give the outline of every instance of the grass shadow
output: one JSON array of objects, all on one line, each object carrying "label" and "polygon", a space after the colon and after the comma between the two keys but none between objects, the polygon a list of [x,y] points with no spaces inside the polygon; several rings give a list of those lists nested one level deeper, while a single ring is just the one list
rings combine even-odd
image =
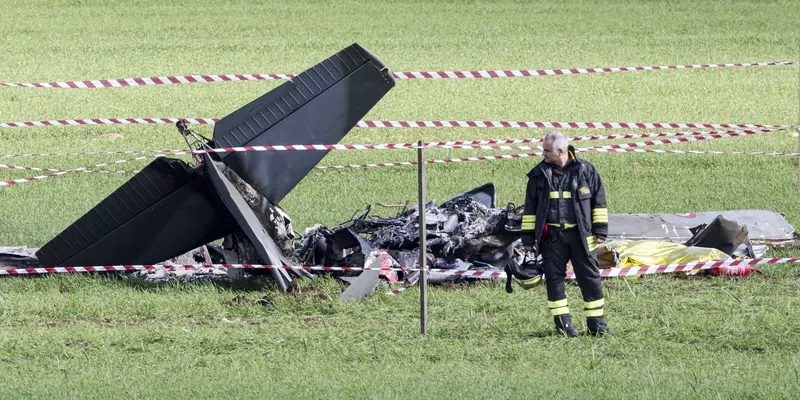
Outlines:
[{"label": "grass shadow", "polygon": [[110,279],[119,285],[138,290],[152,292],[167,289],[176,290],[192,288],[203,286],[211,286],[215,288],[219,291],[240,292],[255,292],[259,293],[275,291],[279,293],[280,289],[277,284],[271,277],[258,275],[240,278],[235,278],[223,277],[186,279],[176,278],[171,278],[160,281],[149,281],[141,277],[130,275],[119,275]]},{"label": "grass shadow", "polygon": [[544,330],[540,330],[526,333],[521,336],[526,339],[545,338],[557,337],[560,336],[556,334],[553,329],[548,329]]}]

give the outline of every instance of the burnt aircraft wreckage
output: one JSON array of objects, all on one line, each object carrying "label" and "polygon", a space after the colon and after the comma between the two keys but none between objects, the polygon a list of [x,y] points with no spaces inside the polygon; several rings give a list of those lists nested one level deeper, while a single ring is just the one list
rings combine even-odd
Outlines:
[{"label": "burnt aircraft wreckage", "polygon": [[[327,151],[302,152],[258,152],[214,153],[195,156],[195,167],[180,159],[158,158],[36,252],[40,264],[45,266],[143,264],[159,263],[221,238],[225,239],[222,253],[224,262],[298,265],[291,243],[291,222],[278,204],[325,155]],[[179,122],[177,126],[192,150],[250,146],[339,142],[357,123],[395,84],[393,76],[382,60],[358,44],[353,44],[221,119],[215,124],[213,140],[208,140]],[[271,273],[282,290],[286,290],[293,278],[287,270],[273,269]],[[306,271],[295,271],[296,275],[307,275]]]},{"label": "burnt aircraft wreckage", "polygon": [[[159,157],[32,255],[28,248],[0,248],[0,265],[21,268],[40,266],[77,266],[176,263],[208,263],[371,267],[377,258],[381,267],[416,268],[419,257],[419,212],[425,212],[427,267],[439,269],[506,271],[531,261],[520,245],[521,208],[511,203],[497,208],[495,187],[491,182],[466,192],[440,204],[407,205],[393,217],[375,216],[371,205],[346,222],[330,227],[315,225],[299,235],[278,203],[305,177],[328,151],[279,152],[279,151],[193,154],[193,164],[175,158]],[[216,122],[213,139],[205,138],[181,121],[175,124],[191,150],[252,146],[338,143],[396,84],[384,62],[358,44],[353,44]],[[767,246],[796,243],[795,229],[778,213],[758,209],[684,214],[609,214],[609,243],[628,240],[665,240],[689,246],[718,249],[717,255],[751,257],[762,255]],[[341,298],[361,298],[374,289],[381,274],[393,283],[403,278],[407,284],[414,281],[418,273],[334,272],[339,278],[353,283]],[[314,277],[309,271],[297,269],[258,270],[273,277],[282,291],[290,290],[297,277]],[[432,272],[430,283],[478,279]],[[617,253],[601,268],[620,265]]]}]

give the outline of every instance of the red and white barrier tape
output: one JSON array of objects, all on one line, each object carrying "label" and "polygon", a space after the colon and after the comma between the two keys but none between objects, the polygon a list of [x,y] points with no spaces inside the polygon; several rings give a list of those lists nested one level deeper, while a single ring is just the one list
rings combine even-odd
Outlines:
[{"label": "red and white barrier tape", "polygon": [[[679,154],[703,154],[726,155],[746,155],[769,156],[776,156],[799,157],[800,153],[757,152],[735,152],[701,151],[661,150],[647,149],[605,149],[601,148],[577,148],[576,150],[580,152],[637,152],[656,153]],[[540,157],[541,153],[518,153],[514,154],[509,154],[485,156],[460,158],[433,160],[426,160],[425,164],[442,164],[477,161],[486,161],[504,159],[512,159]],[[316,166],[315,169],[351,169],[377,167],[410,166],[417,165],[416,161],[409,162],[367,163],[361,164],[339,165]]]},{"label": "red and white barrier tape", "polygon": [[33,177],[16,179],[12,180],[0,181],[0,187],[4,186],[8,186],[16,184],[34,181],[37,181],[53,177],[61,176],[68,173],[77,172],[81,172],[77,170],[67,170],[64,171],[38,176]]},{"label": "red and white barrier tape", "polygon": [[[0,181],[0,187],[35,181],[43,180],[49,178],[61,176],[72,173],[101,172],[98,170],[93,170],[96,168],[133,161],[151,159],[161,157],[164,155],[155,155],[151,156],[143,156],[129,159],[112,161],[74,169],[66,170],[56,170],[59,172],[54,172],[49,174],[26,178],[21,178],[12,180]],[[127,173],[127,171],[103,171],[106,173]]]},{"label": "red and white barrier tape", "polygon": [[[58,172],[66,172],[70,170],[31,167],[0,164],[0,169],[24,170],[29,171],[35,171]],[[137,170],[131,171],[117,170],[119,171],[99,170],[85,169],[87,170],[82,170],[74,171],[72,172],[79,173],[106,173],[121,174],[136,173],[141,172]]]},{"label": "red and white barrier tape", "polygon": [[[409,149],[418,147],[413,143],[396,143],[392,144],[317,145],[256,146],[199,150],[193,151],[182,151],[178,150],[168,153],[146,156],[100,164],[83,168],[89,169],[126,162],[160,157],[166,155],[183,155],[195,153],[227,153],[231,152],[313,150],[362,150]],[[580,151],[602,151],[612,149],[649,146],[741,136],[773,132],[776,130],[765,129],[756,131],[711,131],[704,135],[696,135],[685,138],[669,139],[623,144],[576,149]],[[466,144],[470,142],[491,142],[496,143],[506,141],[517,141],[517,139],[500,140],[442,142],[425,142],[422,147],[429,148],[482,149],[505,150],[541,150],[541,146],[519,146]],[[64,172],[64,170],[55,169],[19,166],[0,164],[0,168],[36,171]],[[522,139],[534,141],[542,139]],[[434,163],[441,160],[430,160]]]},{"label": "red and white barrier tape", "polygon": [[172,154],[184,150],[176,149],[171,150],[167,149],[162,150],[136,150],[114,151],[88,152],[55,153],[38,153],[16,154],[0,155],[0,159],[7,158],[51,157],[62,156],[84,156],[107,155],[130,154]]},{"label": "red and white barrier tape", "polygon": [[410,282],[406,283],[399,288],[391,290],[387,292],[385,292],[385,295],[392,296],[396,295],[405,291],[417,284],[419,282],[419,278],[416,279]]},{"label": "red and white barrier tape", "polygon": [[723,133],[682,137],[670,139],[651,140],[649,141],[599,146],[590,148],[583,148],[579,151],[600,151],[612,149],[642,147],[671,144],[682,143],[688,142],[718,139],[732,137],[738,137],[752,135],[758,135],[777,131],[775,130],[758,130],[756,131],[735,131],[728,133]]},{"label": "red and white barrier tape", "polygon": [[[447,159],[425,160],[425,164],[442,164],[475,161],[486,161],[493,160],[538,157],[542,155],[538,153],[521,154],[510,154],[487,156],[471,157]],[[365,163],[361,164],[339,165],[315,166],[314,169],[352,169],[374,167],[410,166],[417,165],[416,160],[412,162]],[[70,173],[81,172],[106,172],[106,171],[87,169],[90,167],[84,167],[79,169],[69,170],[63,170],[56,173],[28,178],[24,178],[4,181],[0,181],[0,187],[5,186],[33,181],[37,181]],[[125,174],[126,173],[137,173],[140,171],[113,171],[113,173]]]},{"label": "red and white barrier tape", "polygon": [[106,119],[88,119],[66,120],[53,120],[31,121],[0,123],[0,128],[27,127],[64,126],[91,125],[122,125],[145,124],[174,124],[183,119],[191,124],[208,125],[214,125],[220,118],[108,118]]},{"label": "red and white barrier tape", "polygon": [[[800,258],[763,258],[761,259],[729,260],[723,260],[678,264],[674,264],[634,267],[600,269],[600,278],[628,277],[655,274],[662,274],[688,272],[706,270],[710,270],[718,268],[793,263],[800,263]],[[496,279],[506,279],[506,273],[501,271],[493,270],[482,271],[458,270],[435,270],[429,271],[450,275]],[[418,282],[415,281],[400,288],[386,293],[388,295],[395,295],[406,290]],[[567,272],[565,280],[575,280],[577,276],[572,272]]]},{"label": "red and white barrier tape", "polygon": [[88,266],[50,267],[10,269],[4,270],[0,270],[0,275],[24,275],[74,273],[95,272],[136,271],[165,269],[172,270],[180,268],[189,269],[207,268],[228,269],[282,269],[295,270],[340,272],[345,271],[369,271],[373,270],[382,271],[408,271],[408,269],[396,268],[343,267],[317,266],[294,266],[272,265],[247,264],[146,264],[144,265],[122,265]]},{"label": "red and white barrier tape", "polygon": [[[537,157],[542,155],[534,152],[529,154],[512,154],[448,159],[432,160],[426,160],[426,164],[437,164],[452,163],[474,161],[483,161],[492,160]],[[23,178],[11,180],[0,181],[0,187],[22,183],[41,180],[53,177],[62,176],[69,173],[86,172],[101,172],[98,170],[89,169],[96,166],[90,166],[69,170],[65,170],[44,175],[27,178]],[[323,166],[315,166],[314,169],[350,169],[372,167],[380,167],[403,166],[416,165],[418,162],[393,162],[387,163],[339,165]],[[137,173],[140,171],[112,171],[119,174],[130,173]],[[138,159],[155,158],[163,155],[136,158]],[[125,160],[119,160],[119,162],[113,162],[107,164],[116,164]],[[104,166],[105,164],[99,166]]]},{"label": "red and white barrier tape", "polygon": [[[250,147],[200,150],[192,152],[184,151],[177,151],[170,154],[185,154],[211,152],[266,151],[277,150],[339,149],[348,150],[379,149],[403,149],[417,147],[412,143],[361,145],[300,145],[278,146],[256,146]],[[669,139],[585,148],[576,148],[580,152],[605,152],[634,151],[634,147],[650,146],[748,135],[768,133],[776,130],[765,129],[756,131],[722,131],[727,133],[723,133],[692,136],[685,138]],[[159,154],[109,162],[70,170],[61,170],[44,168],[24,167],[0,164],[0,168],[41,171],[53,171],[54,173],[41,176],[4,181],[0,181],[0,186],[6,186],[14,184],[40,180],[75,172],[90,172],[95,168],[132,161],[156,158],[166,155]],[[537,152],[527,154],[513,154],[460,158],[440,160],[426,160],[426,164],[448,163],[472,161],[483,161],[500,159],[523,158],[541,156]],[[454,144],[442,145],[449,142],[428,142],[426,147],[514,150],[541,149],[540,147],[520,146],[471,145]],[[730,154],[794,156],[794,154],[757,152],[723,152],[637,149],[645,152],[662,153],[693,154]],[[335,169],[416,165],[416,162],[396,162],[392,163],[359,164],[334,166],[316,166],[315,169]],[[128,173],[128,171],[96,171],[107,173]]]},{"label": "red and white barrier tape", "polygon": [[308,151],[321,150],[325,151],[368,150],[412,149],[420,147],[415,143],[397,143],[395,144],[338,144],[280,145],[254,146],[204,149],[191,151],[180,151],[171,154],[192,154],[215,153],[246,152],[257,151]]},{"label": "red and white barrier tape", "polygon": [[114,173],[128,173],[128,171],[118,171],[96,170],[97,168],[134,161],[143,160],[162,157],[164,155],[154,155],[152,156],[144,156],[135,158],[111,161],[84,167],[64,170],[65,169],[58,169],[34,167],[20,166],[0,164],[0,169],[8,169],[19,170],[34,171],[57,172],[91,172]]},{"label": "red and white barrier tape", "polygon": [[[417,271],[420,269],[381,268],[321,267],[305,266],[300,267],[290,266],[255,265],[242,264],[191,264],[187,265],[129,265],[107,266],[31,268],[10,269],[0,270],[0,276],[7,275],[32,275],[58,273],[102,272],[150,270],[184,268],[189,269],[204,268],[269,269],[273,268],[313,270],[320,271],[359,271],[376,270],[383,271],[392,270]],[[800,263],[800,258],[767,258],[763,259],[735,260],[725,260],[680,264],[659,265],[646,267],[612,268],[600,270],[600,278],[627,277],[656,274],[679,273],[730,267],[792,263]],[[429,271],[449,275],[495,279],[506,279],[505,272],[495,270],[487,271],[451,270],[433,269]],[[405,291],[418,283],[417,279],[398,288],[384,293],[391,296],[396,295]],[[574,272],[568,272],[565,279],[570,280],[576,279]]]},{"label": "red and white barrier tape", "polygon": [[27,171],[38,171],[57,172],[61,172],[64,170],[45,168],[30,167],[22,166],[9,165],[5,164],[0,164],[0,169],[24,170]]},{"label": "red and white barrier tape", "polygon": [[[613,135],[591,136],[587,136],[567,137],[572,141],[596,141],[607,140],[630,139],[662,137],[675,137],[696,136],[700,136],[712,134],[726,134],[736,132],[736,130],[725,130],[721,131],[690,131],[668,132],[643,133],[635,134],[621,134]],[[780,130],[780,128],[769,128],[769,131],[775,131]],[[544,139],[536,139],[541,141]]]},{"label": "red and white barrier tape", "polygon": [[[328,271],[360,271],[373,270],[386,271],[391,270],[416,271],[420,269],[383,268],[315,267],[306,266],[300,267],[260,265],[204,264],[193,264],[191,265],[128,265],[87,267],[25,268],[0,270],[0,276],[7,275],[32,275],[56,273],[98,272],[121,271],[152,270],[161,268],[166,269],[172,269],[182,267],[189,269],[194,269],[199,267],[256,269],[267,268],[298,269]],[[655,274],[677,273],[733,267],[790,263],[800,263],[800,258],[770,258],[766,259],[734,260],[726,260],[680,264],[659,265],[646,267],[612,268],[600,270],[600,278],[627,277]],[[506,279],[505,272],[495,270],[491,271],[472,271],[432,269],[431,272],[443,273],[447,275],[453,275],[494,279]],[[384,295],[393,296],[402,293],[418,283],[419,278],[398,288],[387,292]],[[577,276],[572,272],[567,272],[565,280],[574,280]]]},{"label": "red and white barrier tape", "polygon": [[[542,156],[538,153],[530,153],[528,154],[510,154],[487,156],[471,157],[447,159],[425,160],[425,164],[441,164],[475,161],[483,161],[503,159],[510,159],[536,157]],[[21,183],[33,181],[37,181],[70,173],[81,172],[104,172],[106,171],[88,169],[92,167],[84,167],[71,170],[61,170],[56,173],[33,177],[4,181],[0,181],[0,187]],[[384,167],[417,165],[416,161],[411,162],[366,163],[362,164],[338,165],[315,166],[314,169],[351,169],[373,167]],[[137,173],[140,171],[112,171],[119,174],[130,173]],[[146,158],[154,158],[164,155],[159,155]]]},{"label": "red and white barrier tape", "polygon": [[[249,152],[272,151],[310,151],[319,150],[326,151],[373,150],[408,149],[414,149],[420,147],[415,143],[387,143],[385,144],[310,144],[252,146],[204,149],[189,151],[177,151],[166,155],[180,155],[213,153]],[[772,132],[776,129],[764,129],[756,131],[747,130],[741,131],[723,131],[728,133],[709,132],[705,135],[698,135],[685,138],[659,140],[626,145],[614,145],[618,146],[646,146],[730,137]],[[461,148],[465,149],[536,150],[542,150],[539,146],[510,146],[486,145],[447,144],[447,142],[428,142],[423,144],[422,148]],[[154,157],[155,156],[145,156],[140,158]]]},{"label": "red and white barrier tape", "polygon": [[764,124],[703,123],[676,123],[620,122],[552,122],[536,121],[528,122],[496,121],[385,121],[360,121],[356,126],[362,128],[397,128],[448,127],[483,128],[510,128],[563,129],[714,129],[737,128],[786,128],[788,125]]},{"label": "red and white barrier tape", "polygon": [[[754,152],[728,152],[706,151],[640,149],[636,147],[704,140],[729,137],[738,135],[709,135],[707,136],[697,136],[688,138],[653,141],[584,148],[575,148],[579,152],[636,152],[678,154],[706,154],[729,155],[755,155],[799,157],[800,153]],[[160,157],[165,155],[146,156],[100,164],[71,170],[59,170],[16,166],[0,164],[0,168],[8,168],[26,170],[37,170],[56,171],[55,173],[34,177],[3,181],[0,181],[0,186],[5,186],[59,176],[69,173],[82,172],[95,172],[120,174],[135,173],[140,171],[116,171],[94,170],[92,169],[108,165],[137,160],[141,160]],[[442,164],[475,161],[486,161],[504,159],[528,158],[542,156],[538,153],[520,153],[516,154],[509,154],[445,159],[425,160],[425,164]],[[315,169],[350,169],[374,167],[410,166],[418,164],[414,161],[406,162],[371,163],[343,165],[314,166]],[[534,149],[534,147],[518,146],[475,146],[479,148],[506,149]],[[176,152],[175,154],[188,154],[188,152]],[[240,151],[249,151],[245,149]]]},{"label": "red and white barrier tape", "polygon": [[[181,155],[192,154],[216,153],[275,151],[312,151],[316,150],[325,151],[375,150],[408,149],[414,149],[420,147],[415,143],[387,143],[385,144],[309,144],[252,146],[205,149],[189,151],[177,151],[169,154]],[[762,129],[764,130],[724,131],[728,133],[709,132],[704,135],[696,135],[685,138],[667,139],[634,143],[623,145],[612,145],[616,146],[624,146],[637,147],[667,144],[741,136],[773,132],[776,129]],[[475,149],[504,150],[541,150],[541,146],[523,146],[460,144],[442,144],[442,142],[428,142],[422,144],[422,148]]]},{"label": "red and white barrier tape", "polygon": [[[746,128],[788,128],[788,125],[772,124],[699,123],[602,122],[555,122],[533,121],[529,122],[519,121],[448,121],[441,120],[427,121],[402,121],[380,120],[372,121],[368,120],[359,122],[353,127],[360,128],[426,128],[449,127],[480,128],[533,128],[540,129],[544,128],[559,129],[713,129]],[[184,120],[190,124],[207,125],[214,125],[220,118],[109,118],[105,119],[49,120],[0,123],[0,128],[62,126],[97,125],[171,124]]]},{"label": "red and white barrier tape", "polygon": [[[799,157],[800,153],[757,152],[727,152],[705,151],[694,151],[660,150],[632,149],[628,151],[677,154],[703,154],[726,155],[747,155]],[[449,159],[426,160],[426,164],[443,164],[476,161],[487,161],[505,159],[511,159],[540,157],[541,153],[521,153],[517,154],[510,154]],[[411,162],[402,162],[370,163],[343,165],[335,165],[315,166],[314,169],[351,169],[377,167],[410,166],[417,165],[416,161]],[[598,148],[581,148],[575,149],[581,152],[629,152],[625,150],[607,149],[600,147]],[[112,171],[115,173],[137,173],[140,171]],[[85,172],[107,172],[105,171],[82,171]]]},{"label": "red and white barrier tape", "polygon": [[[541,70],[494,70],[460,71],[406,72],[395,72],[391,74],[397,79],[458,79],[481,78],[502,78],[584,74],[601,73],[663,70],[720,68],[766,66],[792,65],[794,62],[757,62],[750,63],[708,64],[682,65],[597,68]],[[64,88],[94,88],[140,86],[165,85],[191,83],[199,83],[264,80],[285,80],[292,79],[296,74],[229,74],[225,75],[195,75],[110,79],[78,81],[27,83],[6,83],[0,82],[0,87]]]},{"label": "red and white barrier tape", "polygon": [[575,149],[579,151],[604,152],[626,152],[649,153],[674,154],[703,154],[726,155],[744,155],[767,156],[775,156],[796,157],[800,156],[800,153],[763,152],[732,152],[710,151],[673,150],[642,149],[638,148],[608,148],[598,147],[596,148],[589,148]]},{"label": "red and white barrier tape", "polygon": [[[653,140],[649,141],[593,147],[592,150],[586,150],[586,148],[575,150],[591,151],[601,151],[601,149],[606,149],[625,148],[650,146],[679,143],[735,137],[773,132],[776,130],[759,130],[757,131],[727,131],[728,133],[718,133],[685,137],[670,139]],[[432,147],[464,149],[482,149],[505,150],[541,150],[541,147],[509,145],[441,145]]]},{"label": "red and white barrier tape", "polygon": [[[624,139],[646,138],[655,137],[670,137],[699,136],[713,134],[727,134],[739,131],[729,130],[724,131],[694,131],[672,132],[663,132],[632,134],[626,134],[595,136],[586,136],[568,137],[572,141],[594,141]],[[0,159],[8,158],[59,156],[115,155],[118,154],[153,154],[174,155],[184,153],[188,153],[184,150],[176,149],[166,149],[162,150],[139,150],[117,151],[91,152],[53,153],[37,153],[0,155]],[[454,141],[424,142],[423,145],[427,147],[437,147],[448,148],[448,146],[467,145],[515,144],[528,143],[541,143],[544,138],[511,138],[505,139],[468,140]],[[771,129],[768,131],[775,131],[780,129]],[[375,146],[389,146],[388,144]]]},{"label": "red and white barrier tape", "polygon": [[[317,271],[369,271],[373,270],[382,271],[419,271],[419,268],[380,268],[356,267],[302,266],[264,265],[256,264],[153,264],[149,265],[117,265],[95,266],[47,267],[36,268],[0,269],[0,275],[24,275],[96,272],[133,271],[183,268],[187,269],[208,268],[231,269],[279,269]],[[800,263],[800,258],[758,258],[739,260],[721,260],[680,264],[654,265],[656,266],[600,269],[600,277],[617,277],[695,271],[722,267],[737,266]],[[429,272],[455,276],[476,277],[505,278],[505,272],[494,270],[468,270],[430,269]],[[567,273],[567,279],[574,279],[574,273]]]},{"label": "red and white barrier tape", "polygon": [[[521,153],[517,154],[509,154],[486,156],[458,158],[431,160],[425,160],[425,164],[442,164],[463,162],[476,161],[483,161],[503,159],[513,159],[520,158],[541,157],[540,153]],[[373,167],[411,166],[412,165],[417,165],[417,161],[412,161],[410,162],[398,162],[376,163],[353,164],[347,165],[339,165],[317,166],[314,168],[319,169],[349,169]]]},{"label": "red and white barrier tape", "polygon": [[623,72],[686,69],[726,68],[733,67],[769,66],[786,65],[791,65],[795,62],[758,62],[756,63],[703,64],[687,65],[649,66],[623,67],[611,67],[576,69],[577,68],[548,70],[505,70],[483,71],[464,71],[454,72],[450,71],[430,72],[399,72],[392,74],[399,79],[441,79],[472,78],[491,78],[541,76],[566,75],[573,75],[597,73]]}]

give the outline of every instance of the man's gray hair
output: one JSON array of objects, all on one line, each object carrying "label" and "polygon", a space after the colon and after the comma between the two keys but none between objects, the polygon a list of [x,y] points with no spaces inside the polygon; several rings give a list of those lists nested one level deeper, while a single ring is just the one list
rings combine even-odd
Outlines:
[{"label": "man's gray hair", "polygon": [[558,130],[554,130],[547,133],[544,138],[544,142],[553,141],[553,145],[555,149],[561,149],[565,152],[568,150],[569,142],[568,138]]}]

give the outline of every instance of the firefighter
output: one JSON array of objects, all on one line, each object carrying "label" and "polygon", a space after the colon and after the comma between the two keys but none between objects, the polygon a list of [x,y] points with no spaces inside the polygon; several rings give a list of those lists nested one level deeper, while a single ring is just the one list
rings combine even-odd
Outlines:
[{"label": "firefighter", "polygon": [[541,262],[544,272],[549,309],[554,319],[557,334],[573,337],[579,333],[571,321],[565,289],[566,265],[571,261],[583,298],[587,332],[593,335],[610,334],[614,331],[606,325],[604,317],[604,299],[596,254],[597,246],[605,241],[608,231],[608,212],[603,183],[595,167],[590,162],[576,157],[574,149],[569,143],[568,138],[559,131],[551,131],[546,134],[543,145],[543,160],[529,172],[524,205],[521,235],[522,243],[526,250],[541,256]]}]

